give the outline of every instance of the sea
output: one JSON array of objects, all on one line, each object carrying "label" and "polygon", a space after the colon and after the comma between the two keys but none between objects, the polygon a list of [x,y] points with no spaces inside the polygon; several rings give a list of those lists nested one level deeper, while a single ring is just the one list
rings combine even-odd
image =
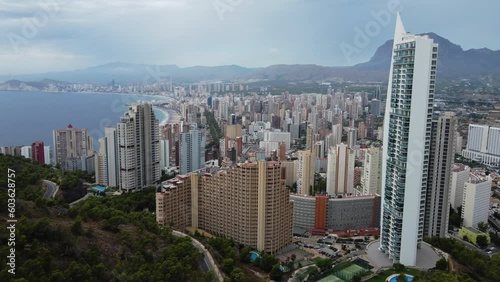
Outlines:
[{"label": "sea", "polygon": [[[104,93],[82,93],[26,91],[0,91],[0,146],[11,146],[30,145],[36,141],[43,141],[45,146],[53,146],[53,140],[52,133],[54,129],[67,128],[70,123],[74,128],[87,128],[90,136],[94,139],[94,147],[97,148],[99,138],[104,137],[104,127],[115,127],[121,117],[127,111],[127,105],[134,102],[145,101],[165,100],[167,97],[126,94]],[[170,119],[167,111],[154,107],[156,118],[162,123],[166,123]]]}]

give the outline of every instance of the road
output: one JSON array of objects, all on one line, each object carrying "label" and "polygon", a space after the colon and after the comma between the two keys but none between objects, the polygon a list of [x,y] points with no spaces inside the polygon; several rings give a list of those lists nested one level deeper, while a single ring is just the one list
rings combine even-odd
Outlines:
[{"label": "road", "polygon": [[[478,247],[471,243],[464,240],[455,234],[451,235],[452,234],[448,234],[448,236],[453,238],[459,241],[465,245],[468,249],[474,250],[486,255],[488,255],[488,250],[482,249]],[[496,248],[492,251],[492,253],[491,255],[500,253],[500,249]]]},{"label": "road", "polygon": [[56,183],[47,180],[43,180],[43,182],[45,186],[47,189],[44,194],[43,197],[46,198],[53,198],[57,192],[58,191],[58,187]]},{"label": "road", "polygon": [[[197,248],[204,254],[204,258],[203,263],[200,263],[201,268],[205,271],[212,270],[217,281],[222,282],[224,281],[223,277],[215,262],[213,258],[207,249],[197,240],[191,237],[190,237],[193,245]],[[172,234],[177,237],[185,237],[189,235],[187,235],[181,232],[173,230]]]}]

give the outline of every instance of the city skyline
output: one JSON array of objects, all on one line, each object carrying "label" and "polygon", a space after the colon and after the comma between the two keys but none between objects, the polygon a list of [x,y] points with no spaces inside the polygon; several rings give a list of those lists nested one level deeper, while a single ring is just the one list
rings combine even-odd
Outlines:
[{"label": "city skyline", "polygon": [[[400,0],[362,2],[358,1],[316,1],[282,0],[269,3],[258,0],[234,1],[231,7],[226,0],[206,1],[193,0],[187,1],[107,1],[53,0],[53,6],[39,4],[35,1],[24,1],[20,3],[6,3],[0,15],[7,19],[0,27],[0,31],[4,36],[0,58],[3,62],[0,75],[38,73],[79,69],[101,64],[118,61],[149,64],[176,64],[182,67],[200,65],[241,65],[247,67],[263,67],[275,64],[314,64],[330,66],[345,66],[368,61],[378,46],[389,39],[396,11],[401,11],[408,19],[409,25],[418,27],[413,33],[434,32],[448,38],[466,49],[487,47],[494,50],[500,49],[500,40],[487,35],[494,33],[494,7],[500,5],[492,0],[487,5],[490,9],[474,10],[450,1],[441,2]],[[442,25],[439,11],[443,9],[449,11],[447,18],[448,24]],[[357,42],[358,29],[366,34],[365,42]],[[461,16],[464,12],[476,20],[464,22]],[[418,15],[424,12],[428,15],[424,21]],[[314,22],[308,21],[311,16],[319,20]],[[131,22],[116,19],[129,18]],[[163,32],[166,27],[169,32]]]}]

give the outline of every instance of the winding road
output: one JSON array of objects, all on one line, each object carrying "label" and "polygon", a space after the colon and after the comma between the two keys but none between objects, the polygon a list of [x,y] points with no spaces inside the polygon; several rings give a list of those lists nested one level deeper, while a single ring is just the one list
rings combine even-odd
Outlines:
[{"label": "winding road", "polygon": [[44,194],[43,197],[46,198],[54,198],[59,188],[56,183],[53,182],[48,180],[43,180],[44,185],[47,189]]}]

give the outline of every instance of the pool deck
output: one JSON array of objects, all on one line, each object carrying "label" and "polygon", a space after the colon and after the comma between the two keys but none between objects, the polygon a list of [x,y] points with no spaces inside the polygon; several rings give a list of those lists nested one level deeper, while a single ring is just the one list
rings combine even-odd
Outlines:
[{"label": "pool deck", "polygon": [[[380,240],[371,243],[367,246],[366,251],[366,258],[370,263],[373,266],[378,269],[383,268],[389,268],[393,266],[393,263],[386,254],[382,253],[379,249],[380,245]],[[415,268],[422,269],[430,269],[435,267],[436,263],[440,258],[440,257],[432,247],[423,241],[421,249],[417,249],[417,262]]]}]

